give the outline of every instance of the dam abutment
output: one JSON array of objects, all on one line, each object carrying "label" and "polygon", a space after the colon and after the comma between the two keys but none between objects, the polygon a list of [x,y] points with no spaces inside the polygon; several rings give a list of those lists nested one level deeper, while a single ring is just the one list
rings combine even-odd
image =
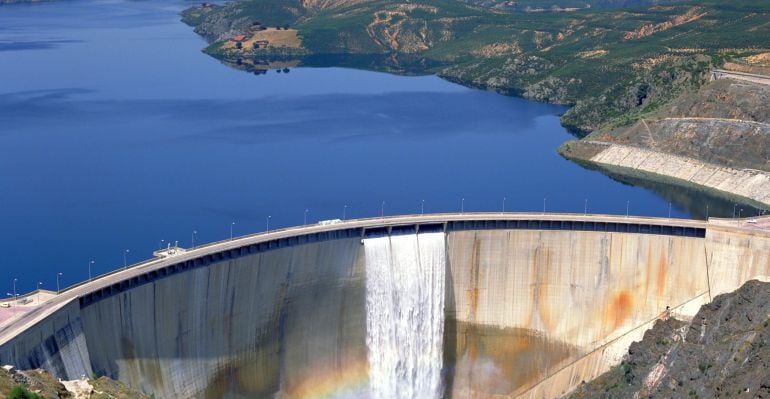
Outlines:
[{"label": "dam abutment", "polygon": [[[256,397],[275,394],[298,399],[320,393],[343,395],[365,392],[370,388],[372,315],[367,309],[369,290],[366,239],[388,236],[388,264],[413,262],[419,280],[441,278],[441,285],[412,285],[409,269],[401,273],[400,283],[419,291],[441,288],[441,301],[435,303],[436,294],[415,296],[413,307],[443,305],[441,329],[431,328],[440,337],[441,355],[425,373],[425,382],[438,369],[445,397],[463,397],[467,395],[547,398],[560,396],[584,380],[590,380],[621,360],[627,349],[658,318],[667,313],[688,317],[717,294],[733,290],[752,278],[770,280],[770,234],[755,223],[713,220],[707,223],[683,220],[585,215],[464,214],[382,218],[274,232],[220,243],[126,272],[111,279],[97,279],[56,307],[10,336],[10,326],[0,326],[0,361],[24,368],[44,367],[63,379],[93,374],[107,375],[161,397]],[[441,264],[442,275],[426,274],[428,264]],[[382,343],[390,339],[387,323],[380,321]],[[415,348],[430,348],[430,342],[414,341]],[[399,313],[398,300],[390,305],[390,313]],[[391,236],[400,244],[390,245]]]}]

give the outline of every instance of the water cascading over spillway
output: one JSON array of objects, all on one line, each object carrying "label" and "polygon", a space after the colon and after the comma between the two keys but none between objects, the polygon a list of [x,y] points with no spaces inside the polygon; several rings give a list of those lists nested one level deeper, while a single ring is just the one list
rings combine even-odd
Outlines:
[{"label": "water cascading over spillway", "polygon": [[365,239],[366,273],[367,343],[371,396],[378,399],[436,399],[441,397],[442,381],[442,351],[444,324],[445,247],[444,233],[425,233],[421,234],[397,235]]}]

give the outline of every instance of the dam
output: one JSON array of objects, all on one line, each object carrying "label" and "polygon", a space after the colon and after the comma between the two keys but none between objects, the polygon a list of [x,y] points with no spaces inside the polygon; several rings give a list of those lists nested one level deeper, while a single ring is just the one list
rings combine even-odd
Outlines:
[{"label": "dam", "polygon": [[26,314],[0,323],[0,363],[25,368],[45,368],[63,380],[103,374],[162,398],[243,398],[266,397],[301,398],[493,398],[556,398],[618,364],[629,346],[662,316],[692,317],[701,305],[751,279],[770,280],[770,219],[747,219],[699,221],[602,215],[530,213],[468,213],[401,216],[355,220],[277,230],[215,243],[134,265],[62,291]]}]

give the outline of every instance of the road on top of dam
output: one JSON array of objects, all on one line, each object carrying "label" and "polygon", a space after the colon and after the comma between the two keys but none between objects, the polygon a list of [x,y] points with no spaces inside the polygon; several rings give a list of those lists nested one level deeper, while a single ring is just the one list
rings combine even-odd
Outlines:
[{"label": "road on top of dam", "polygon": [[[175,264],[202,257],[209,254],[294,236],[355,228],[371,229],[376,228],[457,222],[500,221],[544,221],[618,223],[665,226],[703,229],[708,228],[748,230],[770,230],[770,219],[766,218],[759,221],[746,219],[735,221],[722,220],[717,223],[695,220],[613,215],[543,213],[493,213],[457,213],[392,216],[342,221],[329,221],[316,224],[279,229],[249,235],[203,245],[195,248],[181,251],[173,255],[163,254],[157,257],[97,277],[65,289],[36,306],[31,306],[28,312],[18,313],[4,320],[0,319],[0,345],[5,344],[22,332],[33,326],[69,303],[83,296],[128,279]],[[1,302],[11,307],[11,299]],[[36,295],[37,291],[26,296]]]}]

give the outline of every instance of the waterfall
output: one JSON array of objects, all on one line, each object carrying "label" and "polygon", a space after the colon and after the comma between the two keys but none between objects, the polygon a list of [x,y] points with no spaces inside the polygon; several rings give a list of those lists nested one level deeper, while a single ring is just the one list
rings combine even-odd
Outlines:
[{"label": "waterfall", "polygon": [[372,397],[378,399],[436,399],[442,396],[442,351],[444,324],[445,247],[444,233],[424,233],[422,234],[398,235],[365,239],[367,331],[366,341],[370,368],[370,387]]}]

